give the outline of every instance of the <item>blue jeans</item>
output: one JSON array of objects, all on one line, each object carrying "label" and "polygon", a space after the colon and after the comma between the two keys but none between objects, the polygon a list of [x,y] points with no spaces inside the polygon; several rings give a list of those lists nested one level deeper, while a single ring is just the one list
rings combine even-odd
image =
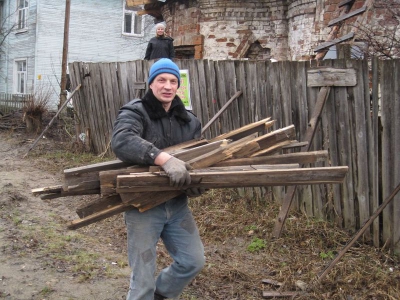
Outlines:
[{"label": "blue jeans", "polygon": [[[198,229],[187,203],[187,196],[181,196],[170,200],[149,210],[142,213],[135,209],[125,212],[125,221],[127,228],[128,252],[128,258],[130,266],[132,270],[130,281],[130,288],[127,296],[127,300],[153,300],[155,290],[159,294],[169,298],[173,298],[178,297],[183,290],[190,282],[201,270],[205,264],[204,248],[200,238]],[[156,246],[160,236],[169,253],[173,259],[173,263],[169,266],[163,269],[155,281],[156,261]]]}]

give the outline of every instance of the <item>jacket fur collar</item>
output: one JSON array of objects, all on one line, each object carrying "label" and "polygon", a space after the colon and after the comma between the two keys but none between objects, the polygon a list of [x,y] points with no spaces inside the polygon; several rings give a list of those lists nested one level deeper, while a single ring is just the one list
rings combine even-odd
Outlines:
[{"label": "jacket fur collar", "polygon": [[166,112],[161,103],[154,95],[150,88],[143,98],[142,102],[146,111],[151,119],[158,119],[166,117],[170,114],[176,117],[182,121],[186,123],[192,121],[186,110],[183,103],[180,98],[176,95],[171,104],[169,112]]}]

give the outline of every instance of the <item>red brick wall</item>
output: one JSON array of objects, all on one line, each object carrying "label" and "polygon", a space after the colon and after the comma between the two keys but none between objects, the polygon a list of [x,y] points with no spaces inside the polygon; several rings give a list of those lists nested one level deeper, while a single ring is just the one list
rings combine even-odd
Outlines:
[{"label": "red brick wall", "polygon": [[[265,49],[268,57],[279,60],[298,60],[313,58],[315,47],[329,39],[332,28],[327,26],[331,20],[339,17],[340,11],[338,5],[342,0],[326,0],[322,1],[312,0],[249,0],[245,1],[231,0],[169,0],[162,8],[162,14],[171,32],[175,47],[192,46],[196,53],[194,58],[219,59],[230,59],[245,58],[252,45]],[[366,15],[368,23],[375,22],[384,24],[397,22],[388,16],[385,8],[372,8]],[[351,26],[342,26],[337,36],[348,34]],[[356,0],[351,10],[359,8],[365,4],[365,0]],[[345,24],[354,24],[357,16],[347,20]],[[394,0],[375,0],[376,3]]]}]

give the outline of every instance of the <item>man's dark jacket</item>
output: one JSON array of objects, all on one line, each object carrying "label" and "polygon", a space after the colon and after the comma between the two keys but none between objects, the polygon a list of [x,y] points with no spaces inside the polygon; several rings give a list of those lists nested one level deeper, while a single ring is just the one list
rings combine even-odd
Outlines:
[{"label": "man's dark jacket", "polygon": [[160,37],[155,37],[151,38],[148,44],[145,55],[144,59],[147,60],[155,59],[160,58],[168,58],[173,59],[175,56],[175,52],[173,44],[173,39],[170,37],[166,36],[162,36]]},{"label": "man's dark jacket", "polygon": [[160,101],[154,95],[150,89],[142,99],[136,99],[123,106],[120,110],[114,125],[111,143],[112,150],[118,158],[125,162],[142,165],[154,165],[154,160],[157,156],[164,148],[201,137],[201,123],[194,114],[186,110],[180,98],[177,95],[172,102],[171,107],[167,114]]}]

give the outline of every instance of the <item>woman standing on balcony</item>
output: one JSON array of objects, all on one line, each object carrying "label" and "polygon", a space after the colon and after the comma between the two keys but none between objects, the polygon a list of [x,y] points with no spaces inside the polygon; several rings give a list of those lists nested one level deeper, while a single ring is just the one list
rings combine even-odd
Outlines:
[{"label": "woman standing on balcony", "polygon": [[156,36],[150,39],[147,47],[145,56],[144,60],[149,60],[161,58],[166,58],[173,59],[175,56],[175,51],[173,45],[173,39],[165,34],[165,25],[159,22],[156,26]]}]

